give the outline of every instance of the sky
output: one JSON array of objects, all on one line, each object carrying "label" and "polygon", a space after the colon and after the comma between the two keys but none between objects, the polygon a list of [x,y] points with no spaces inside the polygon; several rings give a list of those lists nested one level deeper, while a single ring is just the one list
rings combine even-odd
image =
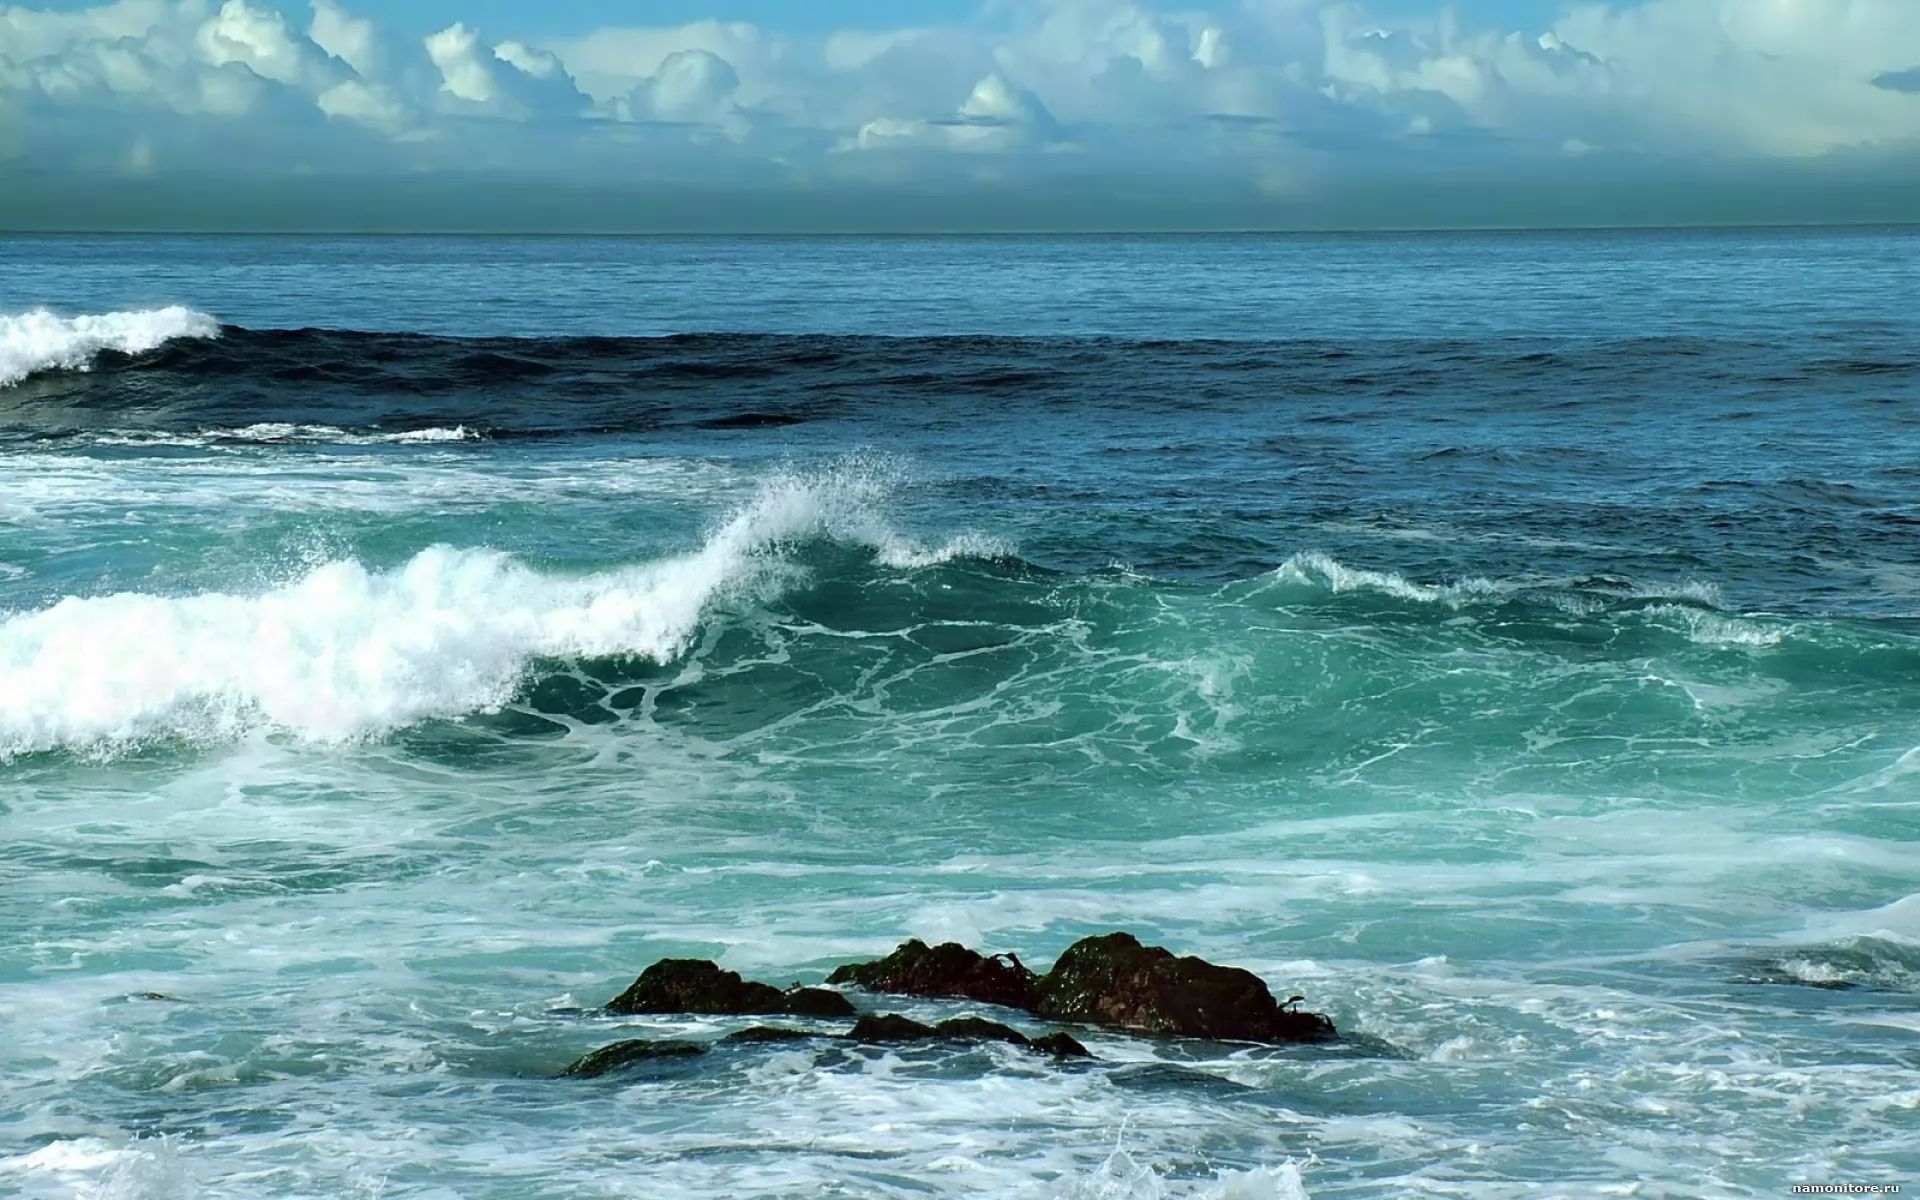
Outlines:
[{"label": "sky", "polygon": [[1920,0],[999,0],[123,0],[105,5],[46,0],[0,8],[0,229],[342,229],[650,232],[1324,228],[1920,221]]}]

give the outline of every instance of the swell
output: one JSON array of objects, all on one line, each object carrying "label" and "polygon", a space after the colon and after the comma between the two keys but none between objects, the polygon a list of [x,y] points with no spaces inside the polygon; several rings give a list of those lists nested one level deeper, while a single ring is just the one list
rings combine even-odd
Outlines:
[{"label": "swell", "polygon": [[1449,728],[1467,703],[1524,715],[1597,702],[1641,707],[1649,690],[1665,697],[1646,734],[1665,736],[1680,724],[1795,692],[1868,698],[1920,673],[1920,632],[1885,624],[1781,618],[1724,611],[1710,586],[1647,587],[1616,578],[1421,581],[1305,553],[1253,578],[1218,587],[1153,578],[1117,568],[1083,575],[1044,569],[979,534],[926,544],[901,536],[885,520],[886,479],[851,471],[774,479],[688,553],[586,574],[548,572],[495,550],[432,546],[385,571],[341,558],[262,592],[70,596],[44,608],[0,617],[0,760],[59,750],[111,755],[157,742],[217,743],[268,730],[318,745],[376,738],[428,722],[473,720],[508,736],[633,719],[680,721],[719,741],[789,725],[796,709],[910,722],[936,711],[939,723],[991,713],[1011,727],[1028,711],[1051,723],[1144,730],[1170,720],[1167,736],[1198,751],[1240,744],[1247,715],[1278,704],[1275,735],[1327,726],[1330,744],[1386,712],[1344,710],[1372,694],[1416,728]]},{"label": "swell", "polygon": [[272,424],[338,428],[354,436],[464,427],[477,437],[535,437],[674,429],[755,430],[849,416],[914,398],[987,404],[1132,403],[1158,409],[1336,401],[1326,420],[1366,420],[1368,410],[1342,407],[1357,396],[1384,401],[1445,393],[1456,413],[1476,407],[1505,412],[1608,403],[1605,397],[1685,386],[1720,388],[1742,380],[1785,393],[1812,379],[1871,391],[1908,368],[1795,355],[1782,362],[1780,347],[1687,338],[1314,341],[1170,340],[1039,336],[896,337],[697,333],[652,337],[462,337],[327,329],[261,330],[217,325],[203,314],[174,310],[62,320],[43,313],[1,320],[0,380],[19,395],[3,425],[14,436],[55,441],[107,430],[191,434]]}]

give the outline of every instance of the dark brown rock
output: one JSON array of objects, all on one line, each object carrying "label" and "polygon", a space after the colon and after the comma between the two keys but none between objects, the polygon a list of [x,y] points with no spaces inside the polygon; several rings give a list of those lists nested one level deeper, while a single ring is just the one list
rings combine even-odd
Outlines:
[{"label": "dark brown rock", "polygon": [[611,1011],[624,1014],[689,1013],[719,1015],[757,1015],[778,1014],[831,1018],[853,1016],[855,1008],[843,995],[826,989],[797,987],[785,992],[767,984],[743,979],[738,973],[724,970],[708,960],[664,959],[647,968],[629,988],[607,1006]]},{"label": "dark brown rock", "polygon": [[873,1043],[928,1041],[938,1040],[964,1042],[1001,1041],[1026,1049],[1062,1057],[1092,1057],[1078,1041],[1063,1033],[1056,1033],[1036,1040],[1005,1024],[973,1016],[943,1020],[931,1026],[896,1014],[863,1016],[846,1036],[850,1040]]},{"label": "dark brown rock", "polygon": [[1026,1010],[1034,1005],[1036,977],[1011,954],[988,957],[952,941],[932,948],[917,939],[906,942],[882,960],[840,967],[828,977],[829,984],[851,983],[875,992],[931,998],[966,999]]},{"label": "dark brown rock", "polygon": [[852,1003],[841,993],[823,988],[796,987],[785,993],[785,1011],[788,1015],[822,1018],[837,1018],[854,1016],[857,1011]]},{"label": "dark brown rock", "polygon": [[1091,1054],[1085,1046],[1076,1039],[1063,1032],[1056,1032],[1032,1040],[1030,1048],[1037,1052],[1051,1054],[1057,1057],[1068,1057],[1091,1058]]},{"label": "dark brown rock", "polygon": [[780,1027],[756,1026],[734,1032],[720,1039],[722,1043],[737,1044],[768,1044],[812,1040],[820,1035],[804,1031]]},{"label": "dark brown rock", "polygon": [[613,1012],[629,1014],[694,1013],[727,1015],[784,1013],[786,1007],[785,993],[767,984],[743,980],[738,973],[724,970],[708,960],[664,959],[648,967],[628,989],[607,1006]]},{"label": "dark brown rock", "polygon": [[978,1017],[969,1016],[939,1021],[933,1028],[940,1037],[963,1041],[1003,1041],[1022,1047],[1029,1047],[1032,1043],[1028,1036],[1004,1024]]},{"label": "dark brown rock", "polygon": [[869,1015],[861,1016],[846,1036],[850,1040],[875,1043],[929,1040],[938,1036],[933,1027],[897,1014]]},{"label": "dark brown rock", "polygon": [[1130,934],[1118,933],[1080,940],[1063,953],[1050,972],[1038,982],[1034,1013],[1050,1020],[1087,1022],[1155,1035],[1270,1043],[1330,1040],[1337,1035],[1328,1018],[1278,1004],[1264,982],[1246,970],[1216,965],[1195,957],[1177,957],[1162,947],[1146,947]]},{"label": "dark brown rock", "polygon": [[638,1062],[698,1056],[706,1052],[706,1047],[698,1043],[679,1041],[656,1041],[641,1039],[618,1042],[588,1054],[561,1071],[561,1077],[589,1078],[598,1077]]}]

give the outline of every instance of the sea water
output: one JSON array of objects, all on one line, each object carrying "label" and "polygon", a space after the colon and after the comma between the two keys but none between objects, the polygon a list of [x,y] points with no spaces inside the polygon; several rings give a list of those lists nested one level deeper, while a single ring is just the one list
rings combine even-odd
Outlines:
[{"label": "sea water", "polygon": [[[1178,238],[706,240],[31,238],[0,243],[0,1192],[31,1197],[1761,1197],[1804,1184],[1920,1184],[1920,244],[1903,231]],[[1273,1050],[1078,1031],[1098,1060],[1064,1066],[1008,1048],[749,1047],[591,1080],[554,1078],[577,1055],[624,1037],[716,1037],[741,1021],[610,1016],[598,1009],[655,958],[694,955],[784,986],[919,936],[1046,962],[1079,936],[1115,930],[1254,970],[1350,1035],[1338,1045]],[[922,1018],[968,1007],[863,999]]]}]

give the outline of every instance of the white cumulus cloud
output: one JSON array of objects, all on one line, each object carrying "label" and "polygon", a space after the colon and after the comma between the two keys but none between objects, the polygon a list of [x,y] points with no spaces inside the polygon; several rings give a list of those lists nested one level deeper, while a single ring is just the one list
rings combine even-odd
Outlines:
[{"label": "white cumulus cloud", "polygon": [[1506,162],[1810,162],[1864,155],[1896,163],[1920,163],[1920,4],[1913,0],[1577,0],[1537,27],[1474,24],[1440,0],[1378,12],[1363,0],[984,0],[977,18],[942,28],[913,25],[805,34],[716,19],[675,26],[605,28],[558,38],[457,22],[426,37],[401,37],[343,0],[119,0],[80,12],[0,6],[0,158],[55,169],[135,159],[148,171],[185,161],[239,171],[401,169],[476,163],[548,177],[578,168],[599,179],[701,162],[803,179],[852,170],[860,159],[976,171],[988,159],[1006,159],[1006,172],[1075,170],[1153,179],[1235,177],[1265,190],[1355,171],[1377,179],[1402,162],[1429,174],[1456,160],[1465,173]]}]

